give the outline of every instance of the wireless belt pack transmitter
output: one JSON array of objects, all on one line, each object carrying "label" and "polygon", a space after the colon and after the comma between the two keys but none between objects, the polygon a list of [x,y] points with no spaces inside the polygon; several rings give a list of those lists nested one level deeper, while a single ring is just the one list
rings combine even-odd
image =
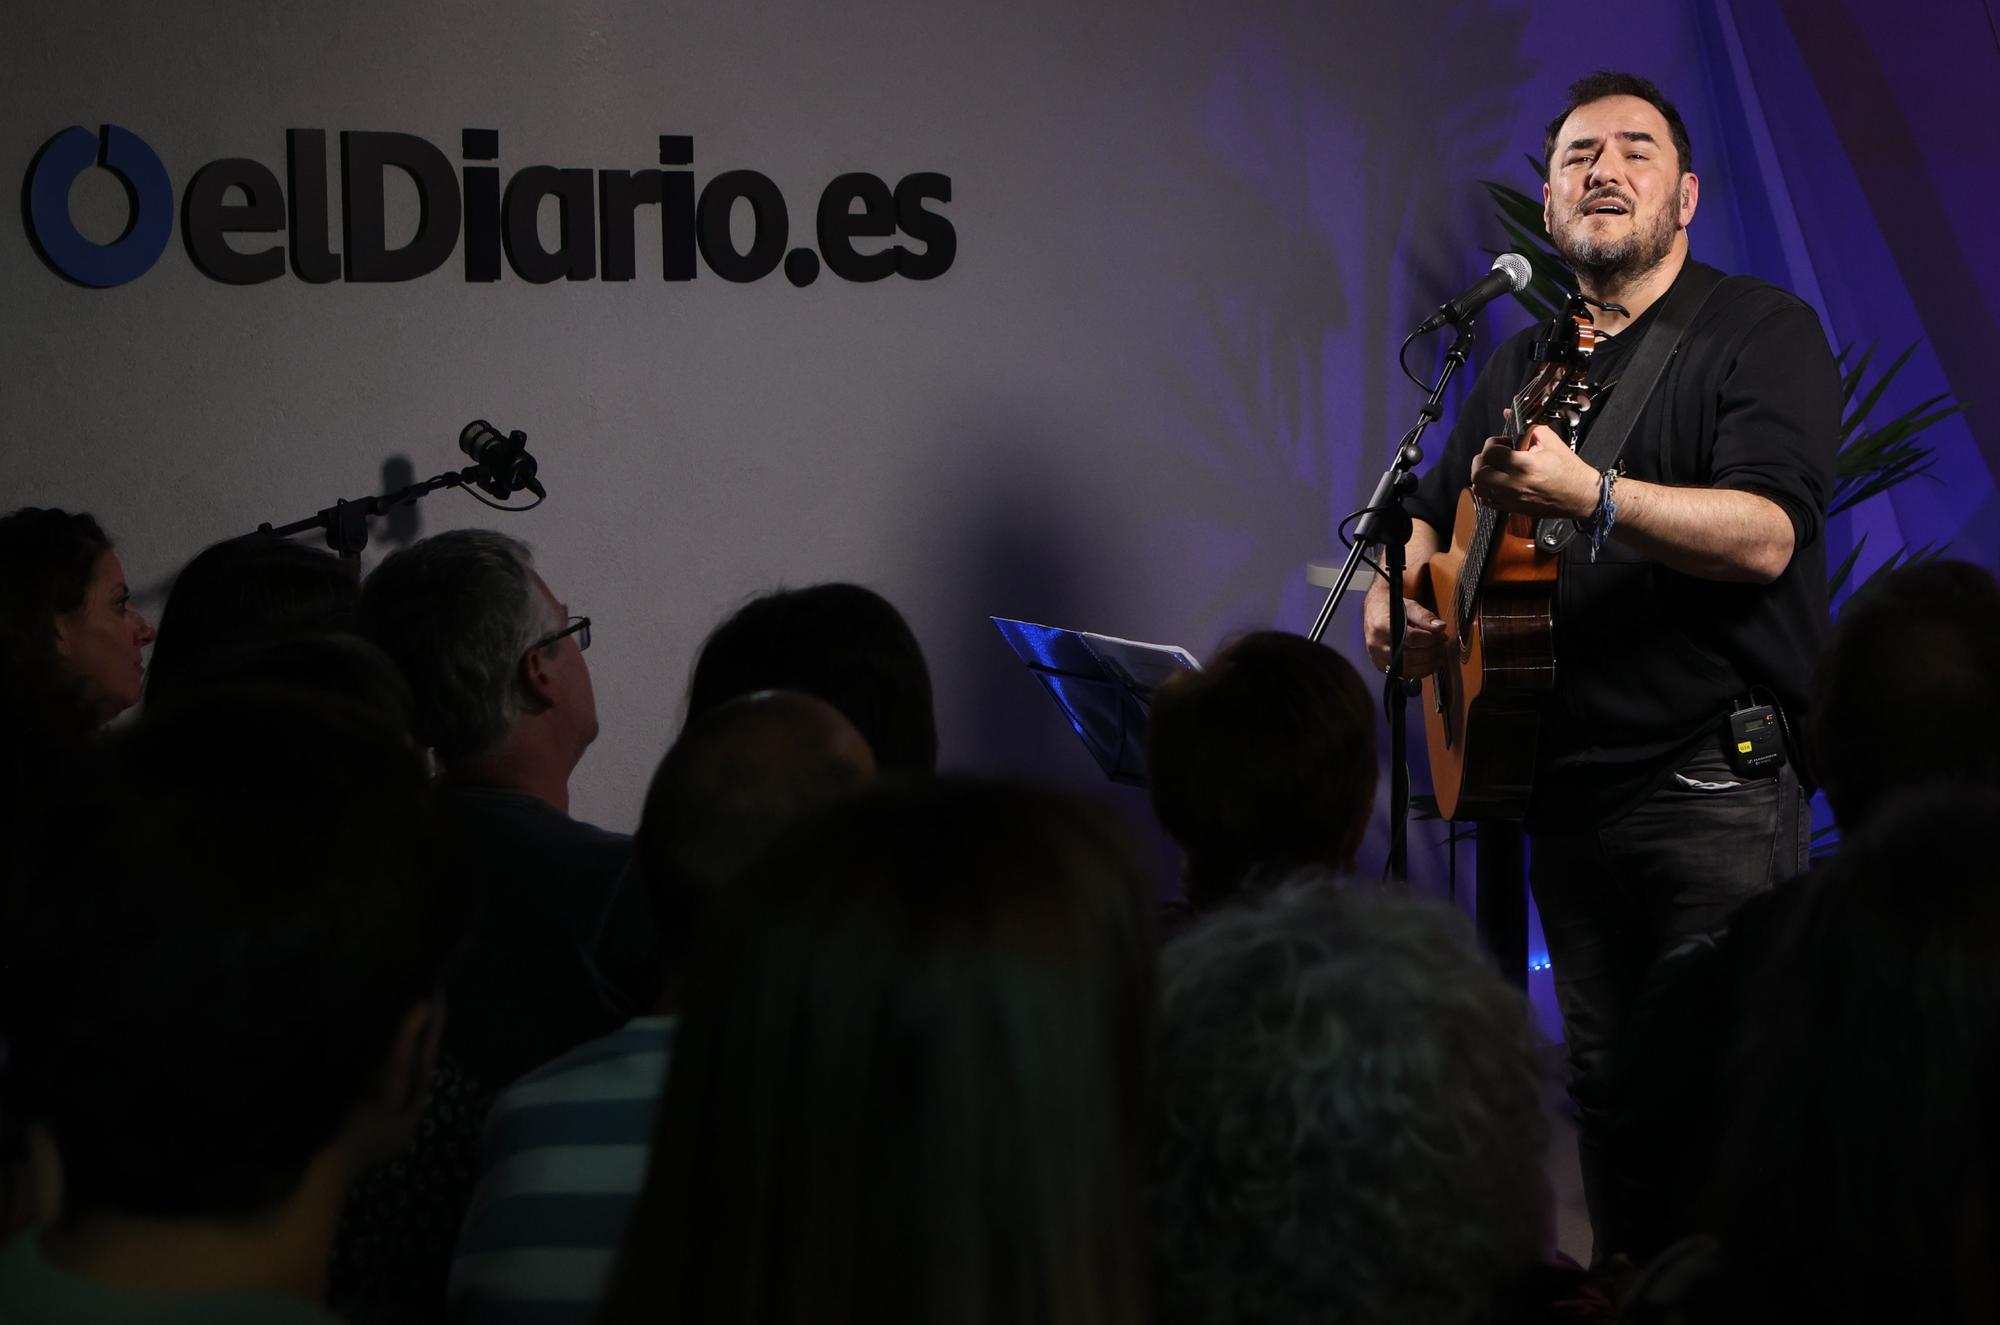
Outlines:
[{"label": "wireless belt pack transmitter", "polygon": [[1781,722],[1773,705],[1744,701],[1729,716],[1729,755],[1735,771],[1744,777],[1764,777],[1775,773],[1785,763],[1785,746]]}]

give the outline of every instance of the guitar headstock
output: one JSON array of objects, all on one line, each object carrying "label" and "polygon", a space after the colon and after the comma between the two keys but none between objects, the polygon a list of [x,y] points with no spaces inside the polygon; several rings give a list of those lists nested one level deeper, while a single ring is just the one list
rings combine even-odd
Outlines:
[{"label": "guitar headstock", "polygon": [[1530,428],[1538,424],[1552,425],[1574,448],[1582,419],[1592,405],[1592,394],[1586,380],[1590,359],[1600,338],[1590,308],[1579,294],[1573,294],[1565,310],[1552,319],[1543,337],[1534,342],[1533,359],[1540,366],[1514,395],[1508,427],[1510,440],[1518,447]]}]

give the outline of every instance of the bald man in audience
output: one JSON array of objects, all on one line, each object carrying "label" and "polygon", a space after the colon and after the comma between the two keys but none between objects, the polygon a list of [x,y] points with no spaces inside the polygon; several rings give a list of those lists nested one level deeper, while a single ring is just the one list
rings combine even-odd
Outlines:
[{"label": "bald man in audience", "polygon": [[654,1011],[526,1076],[497,1100],[490,1116],[479,1180],[453,1266],[451,1318],[480,1325],[592,1320],[633,1201],[644,1180],[654,1113],[660,1099],[689,957],[709,934],[735,880],[773,840],[806,813],[874,780],[877,768],[868,743],[850,721],[826,702],[793,692],[763,691],[728,702],[690,721],[651,784],[637,843],[638,862],[659,924],[662,996]]}]

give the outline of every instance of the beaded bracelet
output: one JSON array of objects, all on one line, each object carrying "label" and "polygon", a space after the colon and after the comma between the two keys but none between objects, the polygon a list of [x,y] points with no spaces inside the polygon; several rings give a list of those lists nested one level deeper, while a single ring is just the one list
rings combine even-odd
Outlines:
[{"label": "beaded bracelet", "polygon": [[1591,519],[1591,562],[1595,564],[1604,542],[1615,524],[1617,507],[1613,497],[1613,491],[1620,472],[1615,467],[1603,469],[1600,479],[1600,492],[1598,506]]}]

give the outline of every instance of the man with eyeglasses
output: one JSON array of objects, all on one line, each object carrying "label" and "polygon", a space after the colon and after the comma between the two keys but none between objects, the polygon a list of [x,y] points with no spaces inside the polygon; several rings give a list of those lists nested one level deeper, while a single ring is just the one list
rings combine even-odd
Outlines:
[{"label": "man with eyeglasses", "polygon": [[441,1317],[445,1276],[490,1095],[537,1066],[609,1031],[651,1006],[656,996],[656,925],[632,865],[631,839],[570,818],[570,777],[600,729],[586,651],[592,624],[559,599],[535,570],[526,546],[494,531],[456,530],[426,538],[387,557],[362,586],[359,619],[361,632],[394,658],[416,697],[416,738],[431,749],[443,771],[436,785],[455,849],[481,910],[471,940],[448,976],[441,1059],[468,1083],[436,1134],[454,1149],[412,1160],[432,1172],[409,1175],[414,1193],[448,1191],[413,1239],[395,1191],[379,1194],[398,1219],[343,1240],[355,1281],[343,1296],[342,1255],[335,1259],[334,1304],[357,1320],[408,1307]]}]

